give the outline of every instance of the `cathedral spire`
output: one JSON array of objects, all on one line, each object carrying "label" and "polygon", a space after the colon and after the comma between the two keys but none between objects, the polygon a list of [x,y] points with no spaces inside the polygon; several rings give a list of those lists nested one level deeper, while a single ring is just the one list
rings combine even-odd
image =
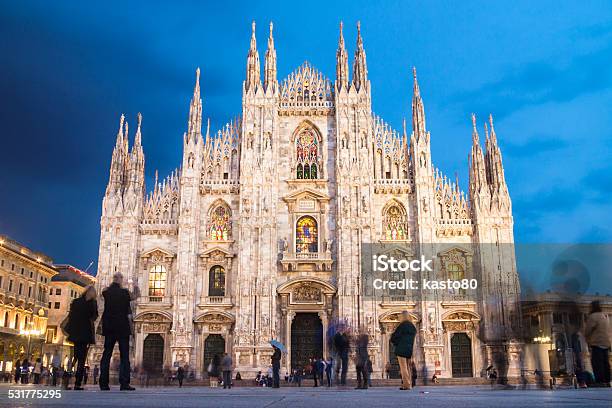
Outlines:
[{"label": "cathedral spire", "polygon": [[274,44],[273,31],[273,24],[274,23],[270,22],[270,31],[268,41],[268,48],[266,52],[265,59],[265,68],[264,87],[266,92],[270,86],[276,89],[277,79],[277,65],[276,52]]},{"label": "cathedral spire", "polygon": [[[505,188],[505,179],[501,153],[498,143],[494,127],[492,115],[489,115],[490,135],[487,139],[485,148],[486,148],[485,162],[487,169],[488,180],[491,187],[492,191],[498,191]],[[485,128],[486,130],[486,123]]]},{"label": "cathedral spire", "polygon": [[413,131],[418,142],[426,133],[426,128],[424,108],[423,102],[421,97],[419,85],[417,80],[417,76],[416,67],[413,67],[413,74],[414,82],[413,89],[412,112]]},{"label": "cathedral spire", "polygon": [[142,114],[139,112],[137,115],[137,129],[133,149],[137,147],[137,146],[141,146],[142,142],[141,128],[142,118]]},{"label": "cathedral spire", "polygon": [[340,24],[339,37],[338,47],[336,57],[336,84],[338,90],[348,88],[348,57],[345,45],[343,34],[343,23],[341,20]]},{"label": "cathedral spire", "polygon": [[191,100],[190,107],[188,124],[187,141],[196,140],[198,134],[201,134],[202,114],[202,102],[200,90],[200,71],[199,66],[196,70],[196,78],[194,88],[193,96]]},{"label": "cathedral spire", "polygon": [[123,130],[125,119],[125,115],[121,113],[119,127],[116,138],[116,142],[115,149],[123,147],[123,138],[124,138],[123,134]]},{"label": "cathedral spire", "polygon": [[260,62],[259,55],[257,49],[255,30],[255,20],[252,23],[252,33],[249,51],[247,57],[247,67],[245,87],[247,91],[251,89],[256,90],[257,86],[261,86],[260,67]]},{"label": "cathedral spire", "polygon": [[367,86],[367,71],[366,56],[361,35],[360,22],[358,22],[357,25],[358,34],[357,37],[357,47],[355,53],[353,68],[353,85],[358,92],[362,87]]},{"label": "cathedral spire", "polygon": [[487,185],[486,168],[482,149],[479,142],[479,137],[476,125],[476,118],[475,114],[471,114],[472,122],[472,148],[469,157],[469,190],[472,202],[476,202],[478,200],[477,193],[488,191],[482,188]]}]

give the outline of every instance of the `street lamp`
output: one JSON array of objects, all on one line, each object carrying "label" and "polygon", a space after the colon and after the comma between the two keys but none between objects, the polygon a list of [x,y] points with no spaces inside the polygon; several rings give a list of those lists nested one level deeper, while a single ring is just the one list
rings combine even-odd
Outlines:
[{"label": "street lamp", "polygon": [[29,358],[30,354],[31,342],[31,338],[32,336],[36,337],[40,336],[41,333],[42,332],[36,329],[23,329],[21,330],[20,330],[19,334],[23,336],[27,336],[28,339],[27,348],[26,358]]}]

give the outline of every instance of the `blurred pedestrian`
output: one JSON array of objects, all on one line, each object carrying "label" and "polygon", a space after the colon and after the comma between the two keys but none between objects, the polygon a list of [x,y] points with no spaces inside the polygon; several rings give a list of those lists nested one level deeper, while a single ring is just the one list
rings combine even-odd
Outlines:
[{"label": "blurred pedestrian", "polygon": [[273,381],[273,388],[279,388],[280,386],[280,381],[279,374],[281,358],[281,351],[278,347],[274,346],[273,347],[274,352],[271,357]]},{"label": "blurred pedestrian", "polygon": [[336,369],[337,378],[341,368],[340,383],[342,386],[346,385],[346,379],[348,367],[349,343],[348,334],[346,328],[342,327],[334,336],[333,344],[337,353],[341,364],[338,365]]},{"label": "blurred pedestrian", "polygon": [[591,362],[595,379],[595,386],[600,387],[610,387],[610,376],[609,351],[611,346],[610,335],[610,328],[607,317],[602,311],[601,306],[599,301],[593,301],[591,304],[591,312],[586,322],[585,331],[585,335],[587,342],[591,349]]},{"label": "blurred pedestrian", "polygon": [[14,364],[14,381],[16,384],[20,382],[21,376],[21,364],[19,360],[16,360]]},{"label": "blurred pedestrian", "polygon": [[332,383],[333,362],[333,358],[330,356],[326,362],[325,369],[326,378],[328,387],[331,387]]},{"label": "blurred pedestrian", "polygon": [[216,388],[218,384],[220,375],[220,358],[218,354],[215,354],[211,360],[208,367],[209,386],[212,388]]},{"label": "blurred pedestrian", "polygon": [[413,351],[414,341],[416,334],[416,328],[409,319],[409,315],[407,311],[403,311],[402,314],[402,321],[395,330],[391,337],[391,342],[395,347],[395,353],[398,358],[402,380],[402,386],[399,390],[408,390],[412,389],[411,362]]},{"label": "blurred pedestrian", "polygon": [[40,380],[42,371],[42,363],[40,358],[37,358],[33,369],[34,380],[34,384],[40,384]]},{"label": "blurred pedestrian", "polygon": [[182,366],[179,366],[177,369],[176,377],[179,385],[179,388],[182,388],[184,377],[185,375],[184,370]]},{"label": "blurred pedestrian", "polygon": [[67,339],[74,344],[74,354],[77,366],[75,377],[75,390],[83,390],[82,385],[83,379],[85,375],[85,364],[90,345],[95,343],[95,321],[98,316],[98,311],[96,299],[97,295],[95,288],[91,285],[86,287],[82,294],[77,298],[72,301],[65,330],[68,335]]},{"label": "blurred pedestrian", "polygon": [[368,351],[369,336],[363,329],[358,336],[356,342],[356,353],[355,360],[357,379],[357,385],[356,389],[368,389],[368,373],[367,362],[369,358]]},{"label": "blurred pedestrian", "polygon": [[225,353],[220,365],[223,373],[223,387],[224,389],[228,388],[231,389],[232,383],[232,374],[231,376],[233,362],[231,356],[227,353]]},{"label": "blurred pedestrian", "polygon": [[93,371],[93,384],[96,385],[98,384],[99,369],[98,365],[95,365]]},{"label": "blurred pedestrian", "polygon": [[119,376],[120,390],[136,390],[130,384],[129,340],[131,333],[131,328],[129,316],[132,314],[130,303],[133,297],[138,297],[138,288],[136,287],[133,295],[126,289],[122,287],[123,283],[123,275],[120,273],[114,273],[111,285],[104,290],[102,294],[104,301],[104,311],[102,317],[102,334],[105,338],[104,343],[104,349],[100,363],[100,371],[99,385],[101,390],[110,390],[109,383],[109,376],[110,362],[115,344],[119,343],[120,363]]},{"label": "blurred pedestrian", "polygon": [[28,384],[29,382],[29,374],[30,364],[27,358],[24,358],[24,359],[21,364],[21,383],[24,384]]},{"label": "blurred pedestrian", "polygon": [[415,387],[416,385],[417,376],[418,376],[416,365],[413,358],[412,360],[411,358],[411,379],[412,387]]}]

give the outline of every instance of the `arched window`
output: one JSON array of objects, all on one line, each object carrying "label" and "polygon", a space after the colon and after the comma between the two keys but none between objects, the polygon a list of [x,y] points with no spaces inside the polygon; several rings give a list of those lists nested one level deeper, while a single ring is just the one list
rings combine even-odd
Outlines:
[{"label": "arched window", "polygon": [[149,276],[149,297],[151,301],[160,301],[165,295],[167,277],[166,268],[162,265],[155,265],[150,269]]},{"label": "arched window", "polygon": [[384,239],[389,240],[403,240],[407,239],[407,221],[406,214],[403,208],[396,204],[391,204],[384,212],[383,227],[384,235]]},{"label": "arched window", "polygon": [[317,166],[318,161],[319,149],[318,140],[316,135],[313,130],[308,128],[302,130],[296,138],[296,150],[297,172],[297,179],[318,179],[318,170]]},{"label": "arched window", "polygon": [[209,272],[209,296],[225,296],[225,271],[223,267],[216,265],[211,268]]},{"label": "arched window", "polygon": [[9,312],[5,312],[4,321],[4,327],[9,327]]},{"label": "arched window", "polygon": [[[462,281],[465,277],[465,272],[463,266],[459,264],[455,263],[448,263],[446,266],[446,270],[448,278],[453,281]],[[466,289],[449,289],[450,293],[458,294],[462,295],[466,293]]]},{"label": "arched window", "polygon": [[318,253],[318,232],[316,220],[310,216],[303,216],[297,221],[296,230],[296,253]]},{"label": "arched window", "polygon": [[16,313],[15,315],[14,324],[14,328],[17,330],[21,329],[19,327],[19,314]]},{"label": "arched window", "polygon": [[210,239],[217,241],[225,241],[231,239],[231,214],[229,209],[224,205],[218,205],[214,210],[211,215],[210,226],[209,230],[210,234]]}]

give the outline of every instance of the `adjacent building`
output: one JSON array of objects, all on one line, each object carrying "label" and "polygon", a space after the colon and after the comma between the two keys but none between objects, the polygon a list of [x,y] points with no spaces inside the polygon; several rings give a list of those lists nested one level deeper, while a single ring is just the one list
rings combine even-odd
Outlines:
[{"label": "adjacent building", "polygon": [[[353,328],[363,328],[370,335],[370,353],[375,377],[396,360],[388,338],[407,309],[418,329],[415,358],[418,366],[445,377],[470,377],[483,375],[485,368],[497,361],[509,361],[511,375],[518,375],[520,352],[520,290],[515,261],[512,207],[493,118],[484,125],[484,144],[474,115],[467,125],[465,153],[469,156],[469,180],[467,193],[436,168],[430,146],[435,139],[426,126],[424,102],[414,69],[412,83],[411,129],[396,130],[374,112],[365,48],[359,25],[351,71],[341,26],[338,42],[334,82],[306,61],[280,82],[271,23],[262,73],[254,23],[242,87],[242,114],[216,131],[205,121],[198,68],[182,147],[183,157],[176,170],[146,191],[142,115],[138,118],[131,148],[127,121],[121,116],[102,208],[98,271],[98,288],[108,286],[115,272],[122,272],[127,281],[139,285],[143,293],[134,306],[135,338],[132,353],[135,366],[157,370],[179,364],[189,364],[199,378],[215,354],[231,353],[237,370],[247,377],[268,366],[272,350],[267,341],[274,338],[286,344],[289,352],[282,359],[283,371],[304,366],[312,356],[329,356],[327,330],[334,321],[345,321]],[[408,257],[419,258],[437,244],[448,244],[448,249],[434,254],[435,278],[477,279],[479,295],[473,299],[412,297],[406,292],[378,298],[362,296],[361,266],[362,246],[375,243],[398,244]]]},{"label": "adjacent building", "polygon": [[42,356],[42,351],[49,313],[48,306],[48,293],[51,280],[57,273],[52,263],[52,259],[44,254],[36,252],[21,244],[5,236],[0,235],[0,372],[11,372],[16,361],[26,359],[35,360]]},{"label": "adjacent building", "polygon": [[[608,316],[608,321],[612,323],[612,296],[608,295],[584,294],[565,295],[549,291],[537,295],[533,295],[522,302],[522,306],[525,350],[524,367],[529,372],[538,369],[545,372],[558,371],[572,372],[574,364],[574,351],[580,356],[586,370],[591,372],[590,355],[584,334],[584,327],[590,311],[591,302],[596,300],[600,302],[604,314]],[[609,336],[612,338],[612,324]]]}]

